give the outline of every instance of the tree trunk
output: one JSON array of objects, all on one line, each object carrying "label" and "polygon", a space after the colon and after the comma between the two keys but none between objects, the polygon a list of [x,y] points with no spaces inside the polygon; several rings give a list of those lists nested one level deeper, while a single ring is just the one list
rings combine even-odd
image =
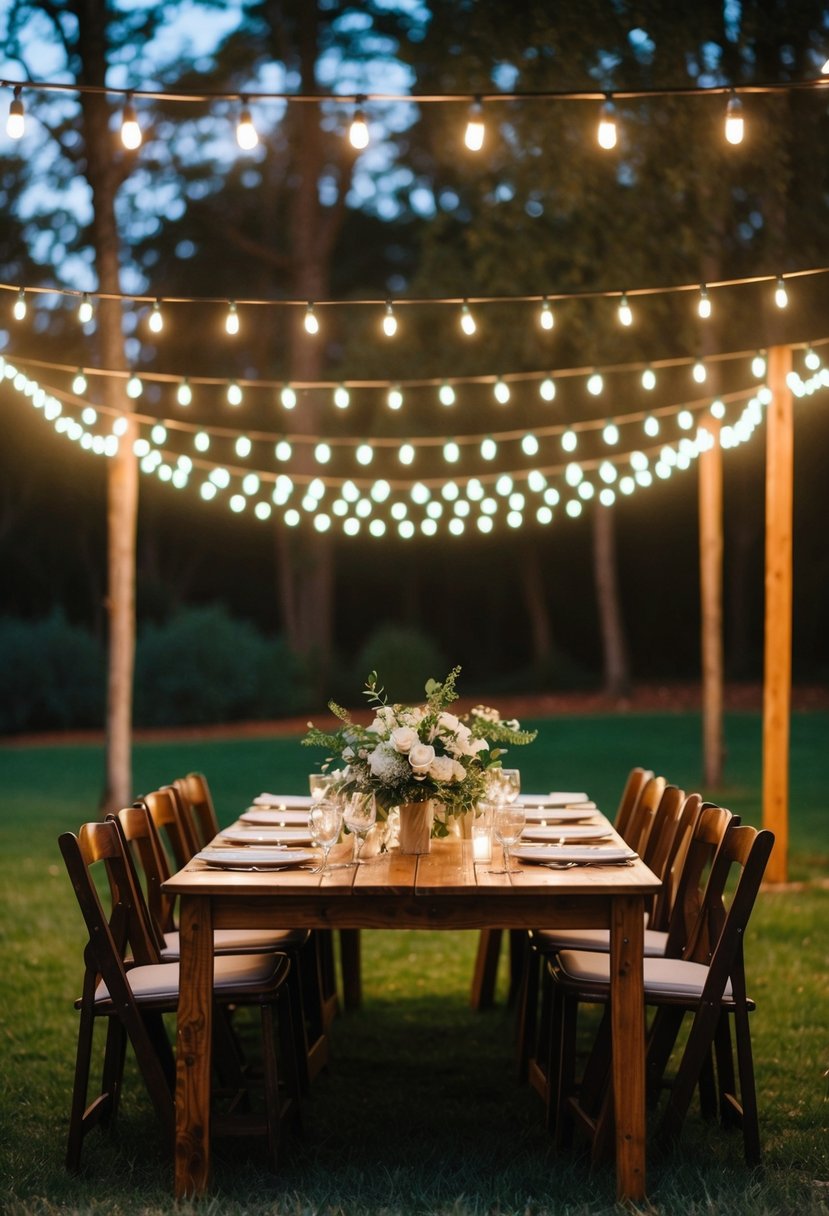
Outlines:
[{"label": "tree trunk", "polygon": [[[131,422],[120,440],[118,452],[108,464],[108,587],[106,604],[109,624],[106,729],[106,782],[102,801],[105,811],[129,804],[133,798],[131,754],[132,708],[135,640],[135,553],[138,489],[137,461],[133,449],[137,429]],[[87,179],[93,195],[92,237],[100,292],[117,293],[120,289],[120,251],[114,203],[119,183],[117,163],[113,156],[109,107],[105,94],[81,94]],[[107,60],[107,9],[96,0],[83,0],[76,8],[78,20],[77,46],[82,65],[79,83],[104,86]],[[121,307],[118,301],[99,301],[96,335],[101,366],[114,370],[126,370],[121,320]],[[103,403],[113,410],[124,410],[124,390],[122,381],[106,377],[102,379]]]},{"label": "tree trunk", "polygon": [[607,695],[618,698],[627,696],[630,691],[630,668],[618,587],[616,552],[615,517],[613,510],[595,504],[593,514],[594,567],[603,657],[604,688]]}]

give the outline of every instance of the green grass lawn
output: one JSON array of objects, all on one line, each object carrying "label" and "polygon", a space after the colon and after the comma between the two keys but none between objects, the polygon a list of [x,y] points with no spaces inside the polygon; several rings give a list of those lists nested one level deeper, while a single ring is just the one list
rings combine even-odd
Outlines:
[{"label": "green grass lawn", "polygon": [[[213,1191],[198,1212],[372,1215],[407,1213],[487,1214],[598,1213],[614,1210],[612,1170],[591,1171],[581,1156],[556,1160],[543,1133],[540,1102],[514,1080],[511,1018],[501,1003],[491,1014],[473,1014],[467,1007],[475,934],[391,933],[364,934],[364,1009],[336,1021],[332,1067],[317,1081],[306,1107],[306,1131],[277,1179],[266,1173],[261,1146],[218,1145]],[[140,1085],[130,1069],[117,1136],[93,1132],[86,1144],[82,1177],[69,1179],[62,1166],[77,1024],[72,1004],[81,983],[83,929],[56,845],[57,834],[97,815],[103,765],[99,747],[0,748],[0,890],[2,894],[0,996],[0,1210],[11,1213],[157,1213],[178,1211],[171,1200],[171,1163]],[[740,1138],[703,1123],[693,1110],[674,1155],[649,1160],[649,1211],[667,1213],[829,1212],[829,1153],[827,1149],[829,996],[829,809],[829,714],[813,713],[792,720],[791,888],[761,893],[746,949],[751,990],[758,1003],[753,1026],[765,1159],[761,1170],[744,1168]],[[539,741],[518,755],[525,789],[587,788],[610,814],[632,763],[646,763],[689,790],[699,788],[699,720],[695,714],[556,719],[538,722]],[[135,788],[149,789],[193,767],[207,772],[222,821],[228,821],[263,787],[303,790],[315,756],[291,739],[140,745],[135,755]],[[702,790],[753,822],[759,822],[760,724],[756,714],[727,718],[727,781],[721,790]]]}]

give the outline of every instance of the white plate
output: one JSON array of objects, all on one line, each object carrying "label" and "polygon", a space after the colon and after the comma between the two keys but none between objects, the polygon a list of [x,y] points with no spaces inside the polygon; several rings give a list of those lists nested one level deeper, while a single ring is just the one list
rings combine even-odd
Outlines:
[{"label": "white plate", "polygon": [[552,792],[547,794],[541,793],[523,793],[519,795],[518,801],[525,806],[567,806],[571,804],[588,804],[594,806],[585,792]]},{"label": "white plate", "polygon": [[551,807],[540,807],[526,806],[525,811],[525,817],[528,824],[542,822],[557,824],[589,822],[605,825],[606,821],[598,811],[590,808],[566,807],[559,808]]},{"label": "white plate", "polygon": [[262,793],[253,799],[253,805],[260,806],[282,808],[295,808],[299,807],[310,808],[314,800],[309,795],[291,794],[278,794]]},{"label": "white plate", "polygon": [[254,827],[231,827],[220,832],[218,837],[222,840],[232,844],[247,845],[278,845],[283,846],[289,843],[311,843],[311,837],[307,828],[275,827],[258,828]]},{"label": "white plate", "polygon": [[596,841],[612,839],[612,832],[609,826],[574,825],[564,825],[560,826],[552,825],[544,826],[533,824],[527,824],[523,830],[522,839],[528,839],[549,842],[557,842],[561,841],[568,843],[586,841]]},{"label": "white plate", "polygon": [[627,847],[611,846],[565,845],[560,846],[537,844],[518,844],[511,849],[510,856],[521,861],[538,863],[561,862],[571,862],[592,863],[597,865],[618,863],[634,859],[638,855]]},{"label": "white plate", "polygon": [[247,824],[262,826],[307,826],[309,817],[308,809],[271,809],[255,807],[251,807],[240,816],[240,820]]},{"label": "white plate", "polygon": [[195,859],[203,862],[212,868],[246,870],[257,869],[279,869],[298,865],[317,860],[316,854],[303,849],[263,849],[247,848],[204,850],[195,855]]}]

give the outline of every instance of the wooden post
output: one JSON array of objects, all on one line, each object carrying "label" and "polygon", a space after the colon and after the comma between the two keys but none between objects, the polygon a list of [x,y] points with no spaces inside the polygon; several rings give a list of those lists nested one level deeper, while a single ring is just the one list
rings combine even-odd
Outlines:
[{"label": "wooden post", "polygon": [[703,774],[706,787],[716,787],[721,783],[723,772],[723,676],[722,597],[723,534],[722,507],[723,496],[722,453],[719,442],[719,421],[708,417],[703,425],[715,442],[699,455],[700,595],[701,601],[702,730],[703,740]]},{"label": "wooden post", "polygon": [[790,704],[791,687],[793,442],[793,419],[792,396],[786,380],[792,366],[791,348],[774,346],[769,353],[769,382],[772,398],[767,410],[764,687],[763,702],[763,826],[775,832],[776,842],[766,873],[767,882],[781,883],[787,880]]}]

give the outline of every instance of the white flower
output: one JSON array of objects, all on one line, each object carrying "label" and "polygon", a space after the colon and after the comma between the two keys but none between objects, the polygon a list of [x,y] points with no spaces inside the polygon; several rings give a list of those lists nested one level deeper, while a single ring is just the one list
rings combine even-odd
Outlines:
[{"label": "white flower", "polygon": [[457,732],[461,724],[457,716],[446,711],[442,711],[439,715],[438,720],[438,726],[441,731],[453,733]]},{"label": "white flower", "polygon": [[420,743],[416,743],[410,750],[408,754],[408,762],[417,777],[425,777],[436,755],[434,747],[428,744]]},{"label": "white flower", "polygon": [[405,761],[388,742],[382,742],[366,757],[371,774],[382,782],[391,783],[408,775],[408,767]]},{"label": "white flower", "polygon": [[485,739],[479,738],[471,738],[467,741],[463,755],[464,754],[468,756],[475,756],[481,751],[489,749],[489,744]]},{"label": "white flower", "polygon": [[398,752],[403,753],[408,753],[412,747],[418,743],[419,739],[416,731],[409,726],[401,726],[391,730],[390,740]]},{"label": "white flower", "polygon": [[467,775],[467,771],[462,764],[461,764],[456,760],[452,762],[453,766],[453,781],[463,781]]},{"label": "white flower", "polygon": [[348,746],[342,750],[342,759],[348,762],[355,758],[355,750],[350,746]]},{"label": "white flower", "polygon": [[453,779],[455,762],[447,754],[442,756],[435,756],[430,765],[428,771],[428,776],[439,782],[448,782]]},{"label": "white flower", "polygon": [[371,732],[377,734],[384,734],[386,731],[386,725],[378,715],[372,722],[367,729]]}]

